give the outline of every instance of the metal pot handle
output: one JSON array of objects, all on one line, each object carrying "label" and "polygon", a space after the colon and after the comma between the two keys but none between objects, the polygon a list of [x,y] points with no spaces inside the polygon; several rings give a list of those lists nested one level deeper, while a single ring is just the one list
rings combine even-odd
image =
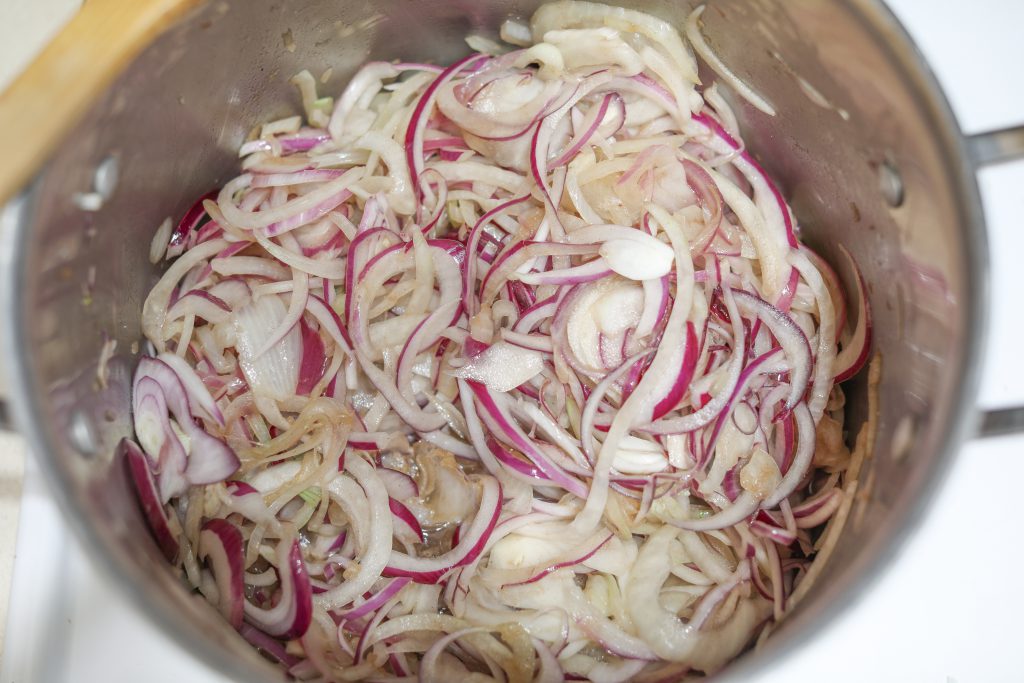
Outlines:
[{"label": "metal pot handle", "polygon": [[[1024,125],[966,136],[967,150],[976,172],[986,166],[995,165],[1006,162],[1024,159]],[[1024,406],[981,411],[976,434],[981,437],[1000,436],[1024,432]]]},{"label": "metal pot handle", "polygon": [[971,135],[966,138],[968,152],[976,171],[985,166],[992,165],[1024,158],[1024,125]]}]

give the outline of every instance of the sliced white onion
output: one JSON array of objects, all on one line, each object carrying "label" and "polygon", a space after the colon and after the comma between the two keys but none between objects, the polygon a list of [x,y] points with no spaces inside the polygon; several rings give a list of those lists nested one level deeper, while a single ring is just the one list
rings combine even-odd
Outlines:
[{"label": "sliced white onion", "polygon": [[[391,549],[393,526],[387,490],[372,466],[356,455],[346,458],[345,468],[351,473],[365,493],[369,512],[364,536],[367,540],[366,548],[359,560],[359,568],[355,576],[326,592],[314,597],[315,604],[326,609],[334,609],[344,606],[368,590],[380,577],[387,564]],[[344,490],[332,484],[326,487],[330,496],[344,498]],[[338,483],[340,477],[332,480]]]},{"label": "sliced white onion", "polygon": [[249,479],[248,483],[260,493],[266,495],[281,488],[297,476],[303,465],[297,460],[289,460],[273,467],[263,469]]},{"label": "sliced white onion", "polygon": [[513,19],[508,19],[501,25],[499,34],[502,40],[510,44],[520,46],[528,46],[532,41],[532,35],[529,26]]},{"label": "sliced white onion", "polygon": [[656,443],[631,435],[626,435],[620,441],[611,466],[617,471],[624,474],[632,474],[645,475],[663,471],[668,467],[668,457],[664,450]]},{"label": "sliced white onion", "polygon": [[686,35],[697,52],[712,69],[742,97],[752,105],[769,116],[775,116],[775,109],[760,95],[744,82],[731,70],[725,64],[707,44],[700,29],[700,18],[707,6],[702,5],[692,11],[686,23]]},{"label": "sliced white onion", "polygon": [[547,32],[559,29],[607,26],[642,36],[666,52],[679,70],[681,77],[692,83],[699,83],[695,59],[675,28],[668,23],[651,15],[639,11],[592,2],[562,0],[542,5],[531,18],[531,28],[534,41],[540,41]]},{"label": "sliced white onion", "polygon": [[540,374],[544,367],[544,355],[540,352],[504,341],[498,341],[460,367],[451,372],[452,376],[480,382],[493,391],[508,392],[524,384]]},{"label": "sliced white onion", "polygon": [[257,355],[287,315],[287,307],[278,295],[267,295],[249,303],[236,311],[233,317],[239,355],[239,362],[248,383],[255,394],[277,400],[284,400],[294,395],[298,380],[302,351],[300,331],[296,325],[276,343],[260,355]]},{"label": "sliced white onion", "polygon": [[671,272],[673,257],[672,248],[653,238],[642,241],[627,239],[606,241],[601,246],[599,252],[612,270],[624,277],[637,281],[657,279]]}]

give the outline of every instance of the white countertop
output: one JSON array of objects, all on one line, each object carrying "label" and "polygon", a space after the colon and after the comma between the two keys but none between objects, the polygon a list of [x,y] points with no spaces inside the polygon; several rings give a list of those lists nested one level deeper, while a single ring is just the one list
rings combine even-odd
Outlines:
[{"label": "white countertop", "polygon": [[[1024,436],[972,442],[964,449],[924,525],[912,538],[898,561],[854,608],[824,629],[815,640],[758,683],[792,680],[845,682],[996,683],[1024,680],[1024,668],[1018,657],[1024,594],[1016,585],[1024,551],[1011,532],[1017,516],[1017,482],[1024,479]],[[82,681],[177,683],[223,683],[152,626],[91,565],[63,523],[32,461],[26,470],[5,653],[0,664],[0,683],[67,683]],[[890,0],[936,72],[966,132],[979,132],[1024,123],[1024,39],[1024,2],[1017,0],[978,0],[969,4],[947,0]],[[1019,254],[1024,253],[1024,191],[1024,161],[987,169],[979,176],[988,219],[993,266],[993,313],[980,400],[981,407],[1024,405],[1024,364],[1018,353],[1024,327],[1018,300],[1024,289],[1016,280]],[[78,0],[38,0],[22,2],[0,2],[0,87]],[[16,473],[0,475],[0,626],[5,604],[4,566],[13,558],[9,542]],[[0,439],[0,462],[16,463],[19,446],[11,439]],[[15,15],[33,30],[11,30]]]}]

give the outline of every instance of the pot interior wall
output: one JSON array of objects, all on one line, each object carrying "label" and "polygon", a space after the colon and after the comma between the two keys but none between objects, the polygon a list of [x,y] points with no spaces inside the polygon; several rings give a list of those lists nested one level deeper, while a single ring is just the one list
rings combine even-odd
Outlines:
[{"label": "pot interior wall", "polygon": [[[17,383],[27,392],[22,413],[35,448],[59,482],[59,493],[90,546],[164,625],[196,653],[239,678],[278,677],[173,574],[147,536],[112,450],[118,439],[129,432],[129,390],[144,297],[161,272],[147,260],[151,235],[166,217],[178,218],[194,199],[236,173],[238,145],[257,123],[302,110],[289,77],[305,67],[318,77],[330,70],[320,92],[337,95],[357,65],[369,59],[448,62],[467,51],[462,38],[472,30],[491,36],[506,16],[528,17],[537,3],[399,0],[213,1],[168,32],[137,60],[62,146],[27,198],[27,220],[15,243]],[[825,255],[853,283],[836,247],[846,245],[866,272],[875,316],[876,347],[883,361],[875,450],[861,483],[846,533],[814,591],[762,652],[747,656],[736,668],[759,666],[757,659],[798,641],[877,570],[933,485],[967,397],[962,396],[978,313],[971,305],[980,297],[973,185],[964,181],[950,120],[927,75],[911,65],[912,52],[883,13],[869,3],[720,0],[705,11],[705,34],[724,60],[777,106],[774,119],[737,103],[749,146],[780,183],[796,212],[805,241]],[[75,194],[90,191],[96,165],[111,156],[121,169],[116,191],[98,212],[76,209]],[[859,380],[849,393],[851,442],[867,416],[866,382]],[[691,8],[687,3],[646,1],[631,5],[681,24]],[[96,363],[106,340],[118,341],[107,383],[97,382]]]}]

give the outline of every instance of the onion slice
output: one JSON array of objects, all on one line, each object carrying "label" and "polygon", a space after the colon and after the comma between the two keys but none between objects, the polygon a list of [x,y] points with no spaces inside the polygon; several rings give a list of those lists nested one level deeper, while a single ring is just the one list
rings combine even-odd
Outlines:
[{"label": "onion slice", "polygon": [[847,259],[854,274],[857,291],[857,322],[850,339],[846,342],[834,361],[834,382],[839,383],[846,381],[854,376],[864,367],[869,355],[872,337],[872,318],[868,291],[862,274],[850,252],[840,244],[840,250]]},{"label": "onion slice", "polygon": [[162,503],[146,456],[135,442],[125,438],[119,442],[117,449],[117,457],[124,458],[125,464],[130,480],[132,481],[146,521],[161,551],[169,562],[175,562],[179,551],[179,544],[170,528],[167,514]]},{"label": "onion slice", "polygon": [[215,578],[218,590],[218,608],[235,630],[241,628],[244,612],[244,584],[243,541],[241,533],[236,526],[224,519],[214,518],[205,523],[200,534],[197,555],[199,559],[207,561]]},{"label": "onion slice", "polygon": [[270,608],[261,608],[248,600],[244,600],[244,615],[246,621],[269,635],[285,640],[301,637],[307,632],[312,620],[312,589],[298,540],[280,539],[276,553],[276,567],[280,584],[281,595],[277,604]]},{"label": "onion slice", "polygon": [[460,536],[458,544],[449,551],[436,557],[427,558],[413,557],[394,550],[383,575],[388,576],[406,576],[418,583],[436,583],[454,568],[472,563],[482,552],[498,520],[501,511],[502,495],[502,487],[496,478],[485,476],[479,479],[481,490],[481,497],[478,514]]}]

